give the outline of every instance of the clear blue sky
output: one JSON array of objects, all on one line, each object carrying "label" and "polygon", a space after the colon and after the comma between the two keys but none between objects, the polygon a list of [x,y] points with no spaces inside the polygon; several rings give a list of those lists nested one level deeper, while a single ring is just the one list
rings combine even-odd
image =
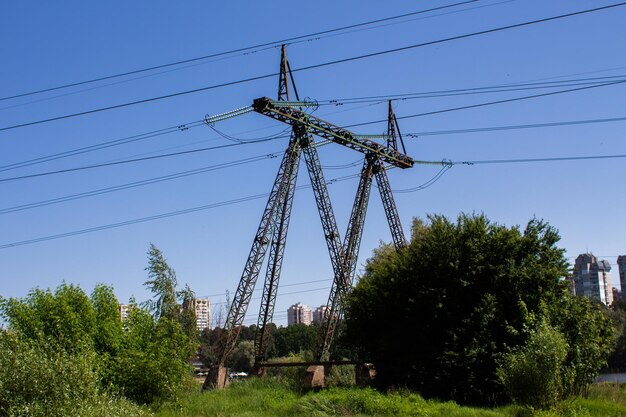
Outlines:
[{"label": "clear blue sky", "polygon": [[[341,1],[295,2],[118,2],[4,2],[0,7],[1,65],[0,96],[5,97],[454,3],[434,0],[417,2]],[[299,95],[324,100],[460,89],[511,84],[626,75],[623,41],[626,37],[626,6],[295,73]],[[0,295],[21,297],[34,287],[56,287],[63,280],[81,285],[88,292],[99,282],[113,285],[120,300],[149,297],[143,286],[149,242],[161,248],[182,284],[187,282],[198,295],[213,295],[235,290],[266,200],[255,200],[122,227],[0,249]],[[276,158],[101,195],[9,213],[4,209],[281,151],[288,140],[277,140],[148,161],[12,181],[0,181],[0,246],[216,203],[269,191],[280,159]],[[453,218],[462,212],[483,212],[494,221],[508,225],[523,225],[534,216],[547,220],[561,232],[563,246],[571,258],[589,250],[615,264],[615,256],[625,253],[626,159],[523,163],[456,165],[431,186],[418,192],[395,194],[404,229],[408,231],[412,218],[438,212]],[[623,122],[600,123],[408,137],[411,133],[626,117],[626,84],[617,85],[401,120],[408,153],[416,159],[466,161],[626,154]],[[266,79],[48,123],[0,131],[0,167],[181,124],[250,104],[255,97],[276,95],[277,79]],[[287,47],[291,65],[295,69],[321,63],[476,32],[615,3],[606,1],[482,0],[447,9],[295,43]],[[273,47],[246,53],[59,90],[0,101],[0,128],[276,72],[281,51]],[[296,195],[277,308],[277,322],[284,322],[286,307],[298,301],[314,306],[325,304],[332,272],[311,190],[304,189]],[[204,125],[199,127],[0,173],[0,179],[232,143]],[[458,95],[395,101],[397,117],[572,88],[559,88]],[[385,101],[320,107],[315,114],[341,126],[386,118]],[[286,127],[253,112],[215,126],[236,138],[254,140],[281,132]],[[391,241],[378,193],[373,190],[359,260],[360,268],[380,241]],[[319,149],[323,166],[349,166],[325,171],[327,179],[358,173],[361,155],[334,144]],[[328,186],[340,229],[344,231],[358,180],[353,179]],[[416,166],[412,169],[389,171],[393,189],[406,189],[426,183],[439,172],[439,166]],[[385,123],[354,128],[357,133],[382,133]],[[257,305],[251,305],[246,323],[255,321]],[[308,184],[307,170],[300,170],[299,184]],[[613,286],[620,285],[614,267]]]}]

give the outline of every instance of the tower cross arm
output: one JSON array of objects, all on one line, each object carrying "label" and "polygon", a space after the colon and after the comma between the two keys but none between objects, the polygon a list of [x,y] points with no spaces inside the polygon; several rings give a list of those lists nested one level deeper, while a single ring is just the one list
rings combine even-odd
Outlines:
[{"label": "tower cross arm", "polygon": [[366,154],[372,153],[376,155],[383,161],[400,168],[409,168],[413,166],[414,162],[412,158],[390,147],[382,145],[371,140],[358,137],[350,131],[308,114],[292,106],[286,105],[282,105],[278,102],[266,97],[254,99],[253,106],[254,111],[280,121],[286,123],[299,127],[303,126],[312,134]]}]

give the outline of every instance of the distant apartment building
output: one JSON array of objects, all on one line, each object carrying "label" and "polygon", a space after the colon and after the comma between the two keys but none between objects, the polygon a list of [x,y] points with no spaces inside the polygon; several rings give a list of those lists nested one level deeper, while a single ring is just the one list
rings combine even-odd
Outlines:
[{"label": "distant apartment building", "polygon": [[298,303],[291,306],[287,311],[288,326],[295,324],[301,324],[310,325],[312,321],[312,311],[310,307],[300,303]]},{"label": "distant apartment building", "polygon": [[327,305],[323,305],[318,307],[313,311],[313,315],[312,319],[313,323],[321,324],[323,321],[325,313],[327,309]]},{"label": "distant apartment building", "polygon": [[608,261],[604,260],[598,260],[593,254],[586,253],[580,255],[576,258],[572,280],[575,294],[579,296],[584,296],[608,306],[613,302],[613,294],[610,275],[611,267]]},{"label": "distant apartment building", "polygon": [[620,283],[621,287],[621,297],[624,298],[626,297],[626,255],[620,255],[617,259]]},{"label": "distant apartment building", "polygon": [[129,313],[131,306],[131,304],[119,304],[120,317],[122,322],[126,321],[128,319]]},{"label": "distant apartment building", "polygon": [[195,312],[196,320],[196,326],[198,331],[202,331],[205,329],[210,328],[210,300],[207,298],[194,298],[192,302],[191,308],[193,308]]}]

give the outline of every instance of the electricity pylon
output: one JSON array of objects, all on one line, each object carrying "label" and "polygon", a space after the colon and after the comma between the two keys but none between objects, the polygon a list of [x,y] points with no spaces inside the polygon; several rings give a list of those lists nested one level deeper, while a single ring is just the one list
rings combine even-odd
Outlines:
[{"label": "electricity pylon", "polygon": [[[310,103],[300,101],[283,45],[277,101],[265,97],[254,100],[253,107],[254,111],[291,125],[292,131],[289,143],[282,160],[265,208],[238,286],[229,309],[225,324],[226,337],[221,340],[213,366],[204,383],[204,388],[223,388],[227,383],[227,371],[224,367],[226,359],[235,346],[267,251],[270,250],[257,325],[257,334],[255,342],[255,368],[260,373],[260,364],[266,357],[268,345],[268,327],[273,315],[299,166],[300,156],[304,156],[330,257],[334,278],[323,324],[317,356],[322,359],[327,358],[337,321],[341,317],[343,300],[351,287],[371,188],[372,176],[376,178],[392,233],[394,243],[398,249],[406,244],[386,173],[385,163],[400,168],[411,168],[414,160],[397,149],[398,138],[404,148],[390,104],[389,109],[390,118],[386,146],[315,117],[303,111]],[[366,155],[345,240],[342,241],[336,222],[313,135],[328,141],[338,143]],[[292,91],[297,101],[290,101]]]}]

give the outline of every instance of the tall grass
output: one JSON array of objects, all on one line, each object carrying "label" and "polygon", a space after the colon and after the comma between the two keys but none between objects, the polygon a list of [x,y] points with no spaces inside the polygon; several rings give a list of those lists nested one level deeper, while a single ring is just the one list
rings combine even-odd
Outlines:
[{"label": "tall grass", "polygon": [[426,400],[417,394],[406,391],[383,393],[368,388],[340,387],[330,388],[315,392],[304,392],[299,389],[293,389],[293,381],[283,377],[267,377],[263,379],[253,378],[248,380],[233,382],[227,390],[193,393],[156,411],[156,417],[200,417],[204,416],[237,417],[241,416],[268,417],[287,417],[296,416],[319,417],[351,417],[390,416],[467,417],[626,417],[626,388],[622,386],[597,386],[592,389],[590,398],[578,398],[562,402],[550,410],[535,410],[518,406],[512,406],[489,409],[466,407],[450,402],[441,402],[433,400]]}]

